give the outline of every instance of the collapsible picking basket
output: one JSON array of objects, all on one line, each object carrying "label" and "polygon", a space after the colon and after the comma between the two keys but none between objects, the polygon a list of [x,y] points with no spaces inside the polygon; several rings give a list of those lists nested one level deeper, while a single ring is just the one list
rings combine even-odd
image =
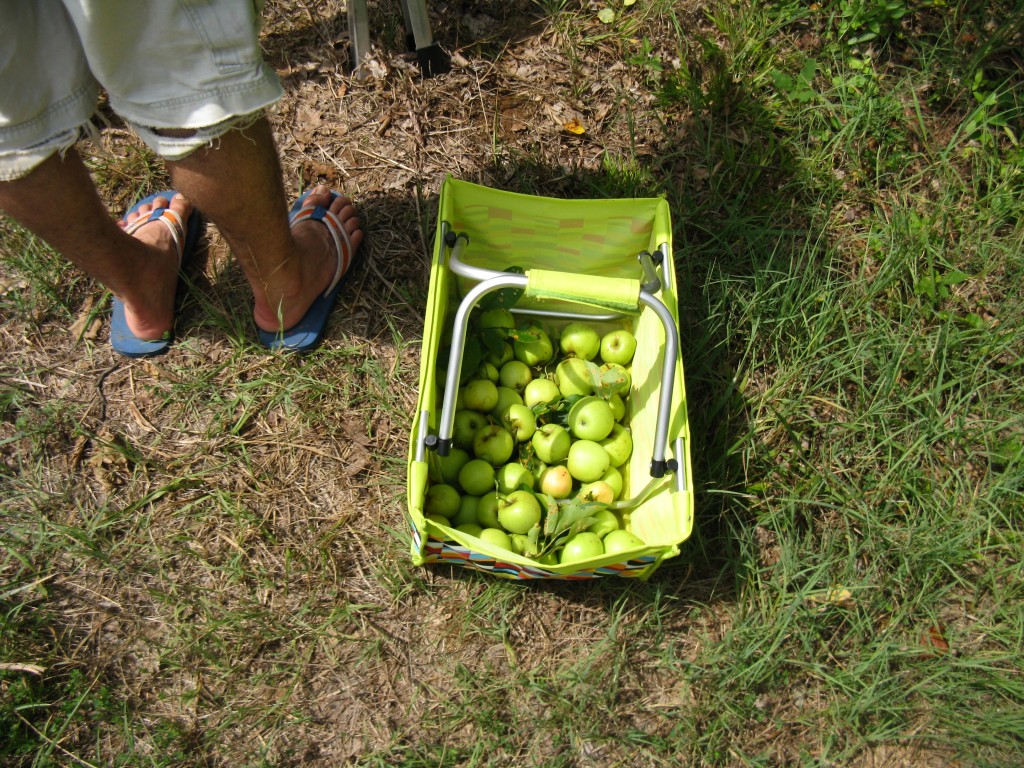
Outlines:
[{"label": "collapsible picking basket", "polygon": [[[448,178],[441,191],[422,346],[418,406],[413,422],[408,469],[408,516],[412,529],[412,557],[415,564],[448,563],[492,572],[508,578],[580,579],[611,575],[646,578],[690,536],[693,520],[693,498],[684,379],[678,340],[678,305],[671,247],[671,224],[667,203],[661,199],[562,200],[510,193]],[[621,470],[625,487],[616,504],[644,545],[631,551],[568,564],[544,565],[425,517],[424,506],[432,462],[451,448],[458,382],[470,314],[484,296],[508,288],[524,290],[512,313],[550,328],[554,339],[567,322],[581,320],[602,332],[624,327],[637,337],[626,419],[633,438],[633,453]]]}]

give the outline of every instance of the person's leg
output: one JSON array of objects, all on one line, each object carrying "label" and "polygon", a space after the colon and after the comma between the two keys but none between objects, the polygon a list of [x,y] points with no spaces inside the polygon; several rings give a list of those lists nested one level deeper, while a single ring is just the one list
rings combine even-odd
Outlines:
[{"label": "person's leg", "polygon": [[[263,116],[247,127],[234,129],[216,139],[211,146],[201,148],[181,159],[168,161],[167,165],[175,186],[216,225],[240,263],[253,290],[255,299],[254,319],[260,328],[271,331],[290,328],[300,320],[317,296],[324,292],[334,276],[338,256],[327,228],[318,222],[308,220],[289,229],[287,206],[276,148],[269,125]],[[330,204],[330,209],[343,223],[350,236],[353,248],[358,248],[362,238],[359,220],[349,198],[339,197]],[[328,207],[329,190],[325,187],[313,193],[313,200]]]},{"label": "person's leg", "polygon": [[[99,91],[73,21],[60,0],[6,0],[0,32],[0,80],[4,85],[0,90],[0,208],[113,291],[126,305],[126,320],[131,330],[145,340],[160,338],[172,327],[178,253],[167,227],[155,221],[145,225],[129,237],[111,217],[98,196],[88,172],[74,148],[79,132],[94,112]],[[182,199],[166,202],[186,221],[192,207]],[[154,209],[146,205],[131,220]]]},{"label": "person's leg", "polygon": [[[275,73],[263,59],[259,41],[259,16],[252,0],[220,0],[198,4],[157,3],[139,15],[134,0],[65,0],[96,79],[106,88],[111,106],[166,163],[175,186],[221,231],[241,265],[255,293],[255,320],[261,329],[272,331],[292,326],[301,319],[316,296],[324,291],[334,274],[338,259],[327,228],[317,222],[302,223],[289,230],[286,200],[276,148],[266,119],[247,120],[284,94]],[[352,247],[358,246],[362,234],[354,211],[343,198],[330,205],[352,235]],[[319,197],[327,204],[326,191]]]},{"label": "person's leg", "polygon": [[[157,339],[172,328],[175,291],[178,270],[177,251],[168,229],[158,222],[151,222],[130,235],[121,230],[131,220],[115,223],[104,206],[78,153],[72,148],[63,154],[55,153],[22,178],[0,182],[0,208],[108,288],[124,302],[129,329],[142,339]],[[176,211],[185,222],[193,207],[180,195],[169,201],[156,200],[154,206],[145,206],[137,215],[148,213],[158,204]]]}]

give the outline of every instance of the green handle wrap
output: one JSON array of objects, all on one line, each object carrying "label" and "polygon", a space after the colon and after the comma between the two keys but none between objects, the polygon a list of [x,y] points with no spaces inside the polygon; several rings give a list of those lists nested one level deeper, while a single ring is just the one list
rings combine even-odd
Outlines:
[{"label": "green handle wrap", "polygon": [[584,274],[535,269],[529,271],[525,296],[532,298],[567,301],[625,312],[636,312],[639,307],[640,279],[615,278]]}]

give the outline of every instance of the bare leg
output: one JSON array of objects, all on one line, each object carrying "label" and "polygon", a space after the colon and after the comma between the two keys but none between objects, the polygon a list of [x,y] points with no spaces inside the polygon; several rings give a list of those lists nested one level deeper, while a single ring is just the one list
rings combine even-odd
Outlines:
[{"label": "bare leg", "polygon": [[[167,164],[175,186],[217,226],[238,259],[253,289],[255,301],[254,318],[260,328],[270,331],[290,328],[300,320],[314,300],[330,283],[337,264],[335,251],[326,227],[318,222],[303,222],[291,230],[288,225],[287,207],[276,149],[270,128],[265,118],[261,118],[248,128],[229,131],[211,147],[198,150],[184,158]],[[329,206],[346,227],[355,249],[363,237],[355,210],[348,198],[340,197]],[[325,187],[317,190],[313,199],[327,207],[330,191]]]},{"label": "bare leg", "polygon": [[[131,237],[120,229],[127,222],[115,223],[104,206],[78,153],[72,148],[63,156],[54,154],[23,178],[0,183],[0,208],[109,289],[124,302],[129,328],[142,339],[158,339],[173,326],[174,301],[178,267],[176,251],[168,229],[157,221],[142,227]],[[170,201],[159,199],[136,215],[142,215],[157,207],[171,207],[186,221],[193,207],[180,195]]]}]

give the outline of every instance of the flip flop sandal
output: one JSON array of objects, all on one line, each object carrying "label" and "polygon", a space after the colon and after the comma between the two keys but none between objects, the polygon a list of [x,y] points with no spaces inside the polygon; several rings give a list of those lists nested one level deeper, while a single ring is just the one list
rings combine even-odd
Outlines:
[{"label": "flip flop sandal", "polygon": [[[353,249],[350,237],[340,219],[327,208],[305,202],[313,190],[309,189],[295,201],[289,213],[290,227],[308,220],[319,221],[325,225],[332,236],[338,259],[334,277],[325,292],[316,299],[299,322],[290,328],[274,332],[258,329],[259,340],[267,349],[307,352],[317,347],[322,340],[326,324],[353,260]],[[332,190],[330,199],[331,203],[342,195]]]},{"label": "flip flop sandal", "polygon": [[[194,254],[201,230],[201,216],[195,208],[189,216],[186,229],[179,214],[169,208],[162,207],[154,209],[148,216],[140,216],[123,230],[130,235],[151,222],[160,220],[170,232],[178,254],[179,271],[184,263]],[[129,357],[148,357],[161,354],[168,350],[173,340],[173,331],[166,332],[162,338],[149,340],[138,337],[128,328],[124,304],[117,298],[113,298],[110,339],[114,351]],[[172,191],[162,191],[148,196],[135,203],[125,214],[125,218],[160,196],[170,201],[176,193]]]}]

